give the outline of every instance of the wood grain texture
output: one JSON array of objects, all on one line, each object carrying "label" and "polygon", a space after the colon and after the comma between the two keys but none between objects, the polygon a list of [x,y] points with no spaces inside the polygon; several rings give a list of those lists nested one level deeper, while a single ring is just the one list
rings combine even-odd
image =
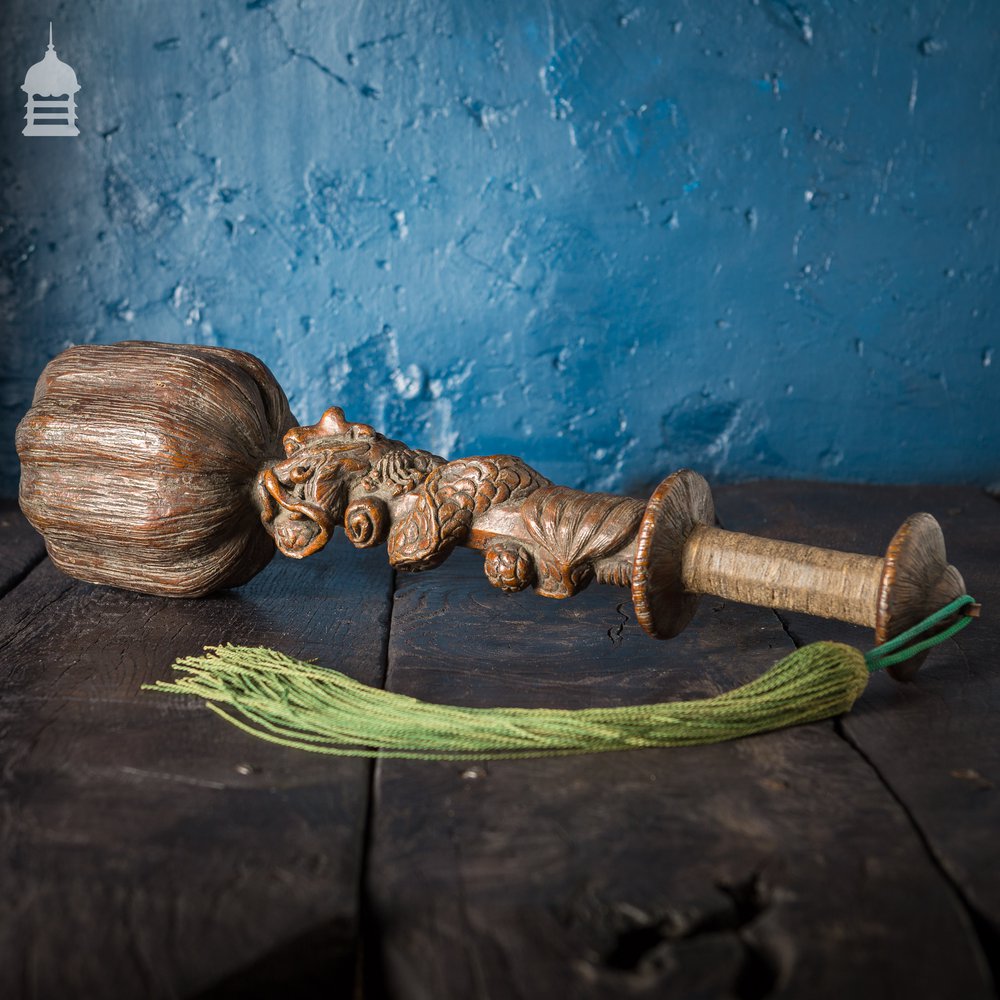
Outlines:
[{"label": "wood grain texture", "polygon": [[40,562],[45,553],[44,543],[41,537],[31,526],[18,508],[16,500],[0,498],[0,598],[4,595],[24,577],[28,571]]},{"label": "wood grain texture", "polygon": [[[944,538],[940,525],[933,516],[924,511],[909,516],[892,538],[886,553],[879,589],[875,642],[881,644],[917,625],[925,618],[966,593],[966,586],[960,572],[948,563]],[[888,667],[887,673],[896,680],[912,680],[927,657],[926,652]]]},{"label": "wood grain texture", "polygon": [[244,352],[205,346],[129,341],[116,344],[72,346],[50,361],[38,379],[31,408],[18,425],[16,440],[21,466],[19,494],[22,511],[44,536],[51,558],[64,572],[86,581],[168,596],[195,596],[245,583],[268,563],[275,551],[251,500],[251,490],[261,466],[282,454],[281,437],[295,422],[283,392],[262,361]]},{"label": "wood grain texture", "polygon": [[[967,913],[930,859],[903,809],[856,750],[825,723],[722,745],[480,765],[378,762],[366,897],[366,990],[369,995],[408,998],[776,997],[993,996]],[[450,574],[402,578],[394,603],[387,687],[424,698],[465,704],[582,707],[710,695],[754,677],[792,647],[775,614],[705,599],[689,630],[671,644],[651,643],[606,592],[589,591],[572,602],[533,602],[524,594],[504,595],[484,585],[475,556],[458,552]]]},{"label": "wood grain texture", "polygon": [[636,539],[631,577],[631,593],[637,621],[650,636],[666,639],[673,638],[685,629],[697,610],[700,592],[686,590],[682,570],[686,548],[691,535],[699,526],[714,524],[715,516],[712,495],[706,480],[691,470],[679,470],[663,480],[654,491],[647,505]]},{"label": "wood grain texture", "polygon": [[227,726],[197,702],[138,691],[142,683],[169,676],[172,659],[222,641],[267,644],[301,657],[322,659],[373,685],[381,682],[392,573],[376,554],[353,553],[341,538],[327,555],[306,566],[277,562],[245,589],[199,600],[171,600],[73,582],[45,561],[0,603],[0,757],[3,761],[0,840],[0,994],[6,998],[252,996],[332,996],[349,990],[354,967],[358,892],[370,769],[366,761],[337,761],[274,747]]},{"label": "wood grain texture", "polygon": [[[296,426],[283,391],[261,360],[243,352],[207,346],[128,341],[116,344],[70,347],[48,363],[38,381],[31,408],[17,427],[16,443],[22,466],[19,495],[23,512],[43,535],[53,563],[75,578],[158,595],[190,598],[244,583],[267,564],[276,548],[299,560],[323,550],[339,524],[359,549],[386,543],[390,565],[399,570],[435,569],[460,545],[482,550],[487,579],[505,593],[533,586],[540,597],[570,598],[594,582],[631,588],[637,622],[654,638],[672,638],[687,626],[701,594],[876,626],[878,641],[884,643],[963,591],[961,575],[944,561],[944,542],[936,522],[927,514],[910,519],[892,540],[886,560],[728,532],[714,527],[711,491],[703,476],[687,468],[662,481],[646,504],[636,499],[557,486],[515,455],[474,456],[450,461],[387,437],[368,424],[348,420],[341,407],[330,406],[315,425]],[[914,674],[917,659],[889,671],[900,680]]]},{"label": "wood grain texture", "polygon": [[683,581],[688,591],[712,594],[725,599],[775,608],[800,608],[822,616],[875,627],[876,607],[883,566],[882,558],[760,538],[709,526],[701,526],[692,533],[684,550]]},{"label": "wood grain texture", "polygon": [[[196,703],[139,692],[140,683],[166,676],[172,658],[214,641],[260,642],[380,682],[390,574],[377,551],[355,552],[340,538],[316,560],[274,563],[246,589],[196,601],[170,601],[73,582],[43,560],[0,603],[0,995],[5,997],[349,996],[361,879],[365,879],[364,995],[373,998],[696,997],[985,997],[993,995],[986,965],[997,928],[997,691],[995,669],[999,505],[970,489],[816,487],[802,483],[725,488],[716,497],[725,526],[837,548],[879,551],[906,513],[922,507],[937,516],[985,616],[932,656],[916,684],[904,688],[879,676],[846,719],[720,746],[477,765],[388,762],[378,765],[369,857],[361,862],[368,767],[273,748],[228,728]],[[392,623],[389,686],[410,694],[464,704],[609,705],[712,694],[757,675],[792,645],[776,614],[706,598],[688,632],[670,644],[649,642],[612,591],[592,589],[570,602],[541,602],[489,588],[474,552],[458,552],[448,573],[402,578]],[[784,614],[793,635],[871,644],[868,629]]]},{"label": "wood grain texture", "polygon": [[[995,974],[1000,973],[1000,869],[996,837],[1000,826],[1000,741],[996,724],[1000,714],[1000,674],[997,670],[1000,611],[1000,503],[975,488],[935,486],[873,487],[801,483],[755,483],[719,490],[716,501],[725,525],[787,538],[817,537],[822,545],[872,547],[892,536],[903,512],[922,508],[937,517],[948,540],[948,558],[961,567],[968,590],[983,606],[982,617],[948,643],[932,652],[915,683],[902,687],[883,676],[875,676],[852,714],[843,719],[843,732],[911,815],[912,822],[974,917]],[[825,637],[869,648],[871,635],[859,628],[788,613],[787,627],[801,644]]]}]

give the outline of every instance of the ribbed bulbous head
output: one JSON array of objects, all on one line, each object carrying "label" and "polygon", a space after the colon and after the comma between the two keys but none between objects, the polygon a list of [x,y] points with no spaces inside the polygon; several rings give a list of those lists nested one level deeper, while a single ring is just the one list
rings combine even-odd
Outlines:
[{"label": "ribbed bulbous head", "polygon": [[32,406],[17,428],[16,443],[21,462],[20,503],[27,518],[44,537],[52,561],[67,574],[89,582],[167,596],[191,597],[245,583],[269,562],[275,550],[253,499],[253,485],[260,469],[283,455],[282,437],[295,423],[283,391],[263,362],[244,352],[212,347],[124,341],[115,345],[70,347],[48,364],[39,379]]}]

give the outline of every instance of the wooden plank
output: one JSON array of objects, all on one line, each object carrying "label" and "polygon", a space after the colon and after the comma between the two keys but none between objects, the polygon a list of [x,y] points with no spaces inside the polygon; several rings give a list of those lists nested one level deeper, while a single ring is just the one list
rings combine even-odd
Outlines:
[{"label": "wooden plank", "polygon": [[[966,913],[926,854],[905,813],[869,767],[827,722],[729,744],[490,764],[378,762],[365,907],[366,989],[394,998],[679,996],[694,997],[992,996],[988,976]],[[747,681],[792,647],[774,614],[707,600],[681,638],[660,644],[640,633],[619,593],[597,587],[565,603],[501,594],[487,586],[474,553],[458,552],[435,573],[400,579],[390,633],[388,687],[411,695],[462,704],[584,707],[704,696]]]},{"label": "wooden plank", "polygon": [[21,513],[15,500],[0,498],[0,598],[19,583],[28,572],[44,558],[45,548],[42,538],[31,526]]},{"label": "wooden plank", "polygon": [[0,829],[0,995],[7,997],[127,997],[325,995],[350,987],[355,961],[359,885],[370,774],[369,762],[334,760],[272,746],[229,727],[197,702],[139,691],[140,684],[168,676],[172,659],[222,641],[275,646],[293,655],[321,659],[373,684],[381,683],[392,581],[382,553],[356,553],[341,537],[330,554],[302,563],[278,559],[245,589],[200,600],[169,600],[69,581],[46,561],[0,603],[2,822]]},{"label": "wooden plank", "polygon": [[[1000,872],[996,837],[1000,825],[1000,745],[995,722],[1000,715],[1000,676],[995,665],[1000,633],[1000,503],[973,487],[922,486],[874,487],[801,483],[761,483],[719,490],[718,509],[728,527],[772,536],[873,553],[882,552],[898,526],[912,512],[927,510],[941,522],[950,560],[963,574],[968,590],[984,605],[983,616],[952,641],[932,653],[912,684],[900,685],[883,675],[875,677],[853,713],[843,720],[843,735],[856,745],[906,807],[931,850],[972,913],[996,975],[1000,974]],[[800,643],[833,637],[869,649],[873,639],[869,630],[788,613],[784,618]]]}]

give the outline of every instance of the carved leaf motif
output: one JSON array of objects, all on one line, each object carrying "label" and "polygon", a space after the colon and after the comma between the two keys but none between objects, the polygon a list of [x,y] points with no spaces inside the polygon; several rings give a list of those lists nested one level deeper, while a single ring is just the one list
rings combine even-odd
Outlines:
[{"label": "carved leaf motif", "polygon": [[553,558],[561,572],[557,575],[551,565],[545,575],[554,581],[560,576],[563,580],[563,587],[553,586],[560,596],[567,596],[589,580],[590,566],[594,561],[619,549],[635,534],[646,505],[632,498],[599,493],[587,493],[557,486],[546,486],[535,491],[522,503],[521,516],[530,534]]}]

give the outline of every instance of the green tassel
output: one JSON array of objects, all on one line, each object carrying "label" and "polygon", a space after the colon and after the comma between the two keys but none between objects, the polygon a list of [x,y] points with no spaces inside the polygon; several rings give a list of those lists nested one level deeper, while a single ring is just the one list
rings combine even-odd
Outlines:
[{"label": "green tassel", "polygon": [[[468,708],[430,703],[360,683],[335,670],[318,667],[265,648],[226,645],[208,648],[204,656],[182,658],[173,665],[183,676],[173,682],[161,681],[143,688],[204,698],[209,708],[240,729],[282,746],[347,757],[478,760],[554,756],[648,747],[684,746],[718,742],[831,717],[848,711],[865,688],[870,670],[886,665],[846,644],[817,641],[784,657],[760,677],[736,689],[711,698],[615,708],[577,709]],[[973,599],[965,596],[929,618],[913,632],[918,635]],[[972,619],[964,617],[933,638],[935,644],[954,634]],[[926,639],[905,650],[909,655],[928,647]],[[898,643],[892,655],[900,656]]]},{"label": "green tassel", "polygon": [[847,711],[867,684],[868,671],[862,653],[839,643],[823,642],[810,645],[787,656],[759,678],[735,690],[708,699],[616,708],[574,710],[473,708],[434,704],[364,685],[335,670],[317,667],[268,649],[229,645],[211,648],[207,655],[180,659],[174,666],[185,675],[175,682],[157,682],[152,689],[205,698],[210,708],[238,727],[278,744],[342,756],[478,759],[571,754],[644,747],[710,743],[824,718]]}]

